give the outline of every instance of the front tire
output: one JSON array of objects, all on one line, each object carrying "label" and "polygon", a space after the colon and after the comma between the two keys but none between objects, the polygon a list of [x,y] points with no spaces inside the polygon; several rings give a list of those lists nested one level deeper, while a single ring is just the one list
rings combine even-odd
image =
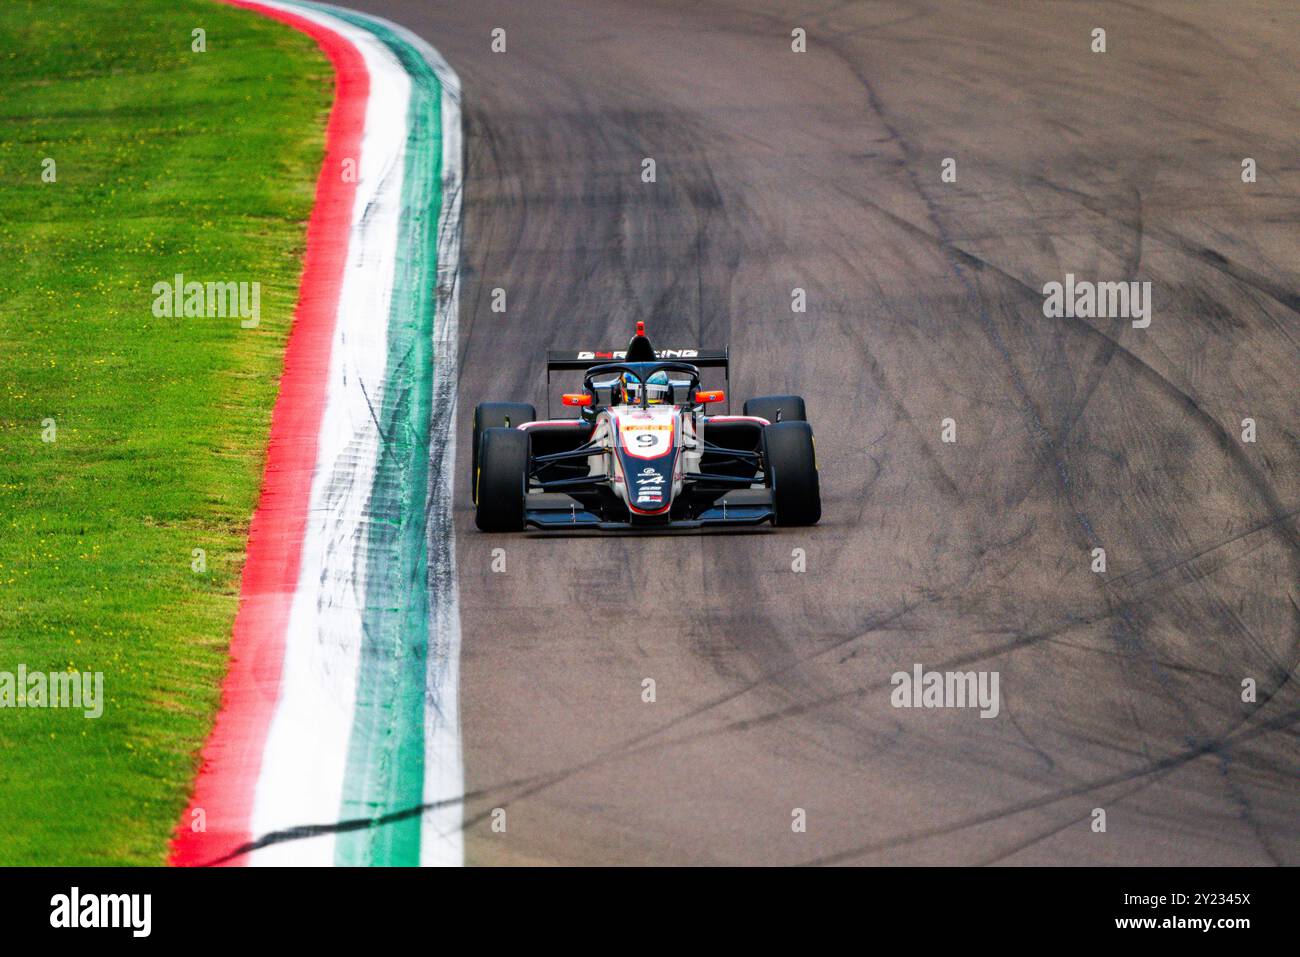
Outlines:
[{"label": "front tire", "polygon": [[771,423],[791,421],[807,421],[804,398],[794,395],[777,395],[751,398],[744,403],[743,414],[755,416],[766,419]]},{"label": "front tire", "polygon": [[529,459],[529,437],[527,432],[505,427],[484,429],[480,439],[475,495],[476,503],[475,521],[478,528],[485,532],[504,532],[521,531],[525,526],[525,505]]},{"label": "front tire", "polygon": [[477,504],[477,478],[479,471],[479,450],[482,433],[488,428],[514,427],[536,420],[536,412],[532,405],[524,403],[490,402],[479,404],[475,409],[473,423],[471,477],[472,500]]},{"label": "front tire", "polygon": [[771,490],[775,515],[775,524],[784,527],[815,525],[821,518],[820,492],[812,430],[809,424],[803,421],[788,421],[784,419],[763,428],[763,446],[766,483]]}]

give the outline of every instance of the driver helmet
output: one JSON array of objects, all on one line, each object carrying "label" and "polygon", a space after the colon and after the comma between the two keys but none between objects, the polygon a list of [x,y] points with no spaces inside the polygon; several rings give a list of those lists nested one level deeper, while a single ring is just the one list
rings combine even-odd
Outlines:
[{"label": "driver helmet", "polygon": [[[671,386],[667,371],[659,370],[651,375],[645,383],[647,395],[647,404],[651,405],[660,404],[668,404],[671,400]],[[622,376],[623,395],[625,404],[639,404],[641,396],[640,390],[642,386],[641,381],[631,374],[625,372]]]}]

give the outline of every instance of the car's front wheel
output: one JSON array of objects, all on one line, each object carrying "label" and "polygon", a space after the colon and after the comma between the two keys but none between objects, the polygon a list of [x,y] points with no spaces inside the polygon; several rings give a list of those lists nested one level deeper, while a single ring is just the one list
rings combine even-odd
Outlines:
[{"label": "car's front wheel", "polygon": [[521,531],[524,527],[529,457],[529,437],[526,431],[503,427],[485,429],[480,436],[478,462],[475,477],[476,525],[483,532],[500,532]]},{"label": "car's front wheel", "polygon": [[479,467],[479,453],[481,436],[487,428],[514,427],[536,420],[536,411],[530,403],[488,402],[479,404],[475,409],[473,420],[471,476],[471,488],[474,502],[477,503],[477,479]]},{"label": "car's front wheel", "polygon": [[807,526],[816,524],[821,518],[820,492],[812,430],[808,422],[783,420],[763,428],[763,447],[766,484],[771,489],[777,526]]},{"label": "car's front wheel", "polygon": [[751,398],[744,403],[743,414],[764,418],[773,423],[789,421],[806,421],[807,417],[803,398],[795,395],[776,395]]}]

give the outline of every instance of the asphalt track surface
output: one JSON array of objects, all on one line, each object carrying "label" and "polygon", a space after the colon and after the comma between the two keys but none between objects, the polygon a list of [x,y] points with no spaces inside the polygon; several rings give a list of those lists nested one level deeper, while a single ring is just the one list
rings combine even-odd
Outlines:
[{"label": "asphalt track surface", "polygon": [[[461,701],[467,783],[466,852],[468,863],[1300,864],[1300,688],[1298,359],[1300,23],[1289,3],[722,3],[352,0],[423,35],[463,78],[467,151],[459,435],[466,440],[475,402],[543,399],[544,348],[620,347],[639,318],[660,346],[732,346],[735,397],[790,391],[805,394],[818,441],[825,518],[817,529],[649,537],[478,534],[464,484],[456,513],[463,634]],[[1000,672],[1001,714],[891,707],[890,674],[914,665]],[[1042,287],[1070,272],[1080,279],[1153,282],[1153,324],[1044,317]],[[1108,53],[1089,52],[1095,26],[1107,29]],[[790,51],[792,28],[807,29],[808,53]],[[1257,160],[1258,183],[1241,182],[1241,158]],[[942,158],[957,159],[957,183],[940,182]],[[807,290],[807,313],[791,313],[791,288]],[[640,181],[642,157],[657,160],[657,183]],[[1241,442],[1241,419],[1257,420],[1258,442]],[[1089,570],[1094,547],[1107,549],[1106,574]],[[490,52],[494,27],[506,29],[507,53]],[[944,417],[956,420],[957,443],[939,441]],[[490,310],[495,287],[507,290],[507,313]],[[792,549],[806,549],[807,572],[792,572]],[[492,548],[504,548],[506,572],[492,573]],[[1257,682],[1257,702],[1242,702],[1244,678]],[[806,833],[791,830],[793,809],[806,810]],[[506,832],[493,831],[493,808],[506,809]],[[1106,810],[1106,832],[1093,832],[1093,808]],[[656,702],[642,702],[644,678],[655,679]]]}]

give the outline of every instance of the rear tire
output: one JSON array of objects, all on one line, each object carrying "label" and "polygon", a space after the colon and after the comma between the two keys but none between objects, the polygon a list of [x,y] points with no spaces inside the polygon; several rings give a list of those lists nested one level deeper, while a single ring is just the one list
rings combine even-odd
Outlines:
[{"label": "rear tire", "polygon": [[778,422],[778,410],[780,414],[779,421],[807,421],[804,401],[802,397],[793,395],[777,395],[751,398],[744,403],[743,414],[764,418],[773,423]]},{"label": "rear tire", "polygon": [[812,430],[806,421],[788,421],[784,419],[763,429],[763,444],[766,484],[771,489],[775,515],[775,524],[779,526],[809,526],[817,523],[821,516],[820,492]]},{"label": "rear tire", "polygon": [[476,491],[476,508],[475,519],[477,527],[483,532],[502,532],[521,531],[525,526],[525,504],[529,458],[529,437],[526,431],[502,427],[485,429],[480,437]]},{"label": "rear tire", "polygon": [[516,427],[524,423],[536,420],[536,413],[533,405],[521,403],[489,402],[480,404],[475,409],[473,423],[471,477],[472,500],[477,504],[476,489],[479,466],[479,452],[481,435],[487,428]]}]

